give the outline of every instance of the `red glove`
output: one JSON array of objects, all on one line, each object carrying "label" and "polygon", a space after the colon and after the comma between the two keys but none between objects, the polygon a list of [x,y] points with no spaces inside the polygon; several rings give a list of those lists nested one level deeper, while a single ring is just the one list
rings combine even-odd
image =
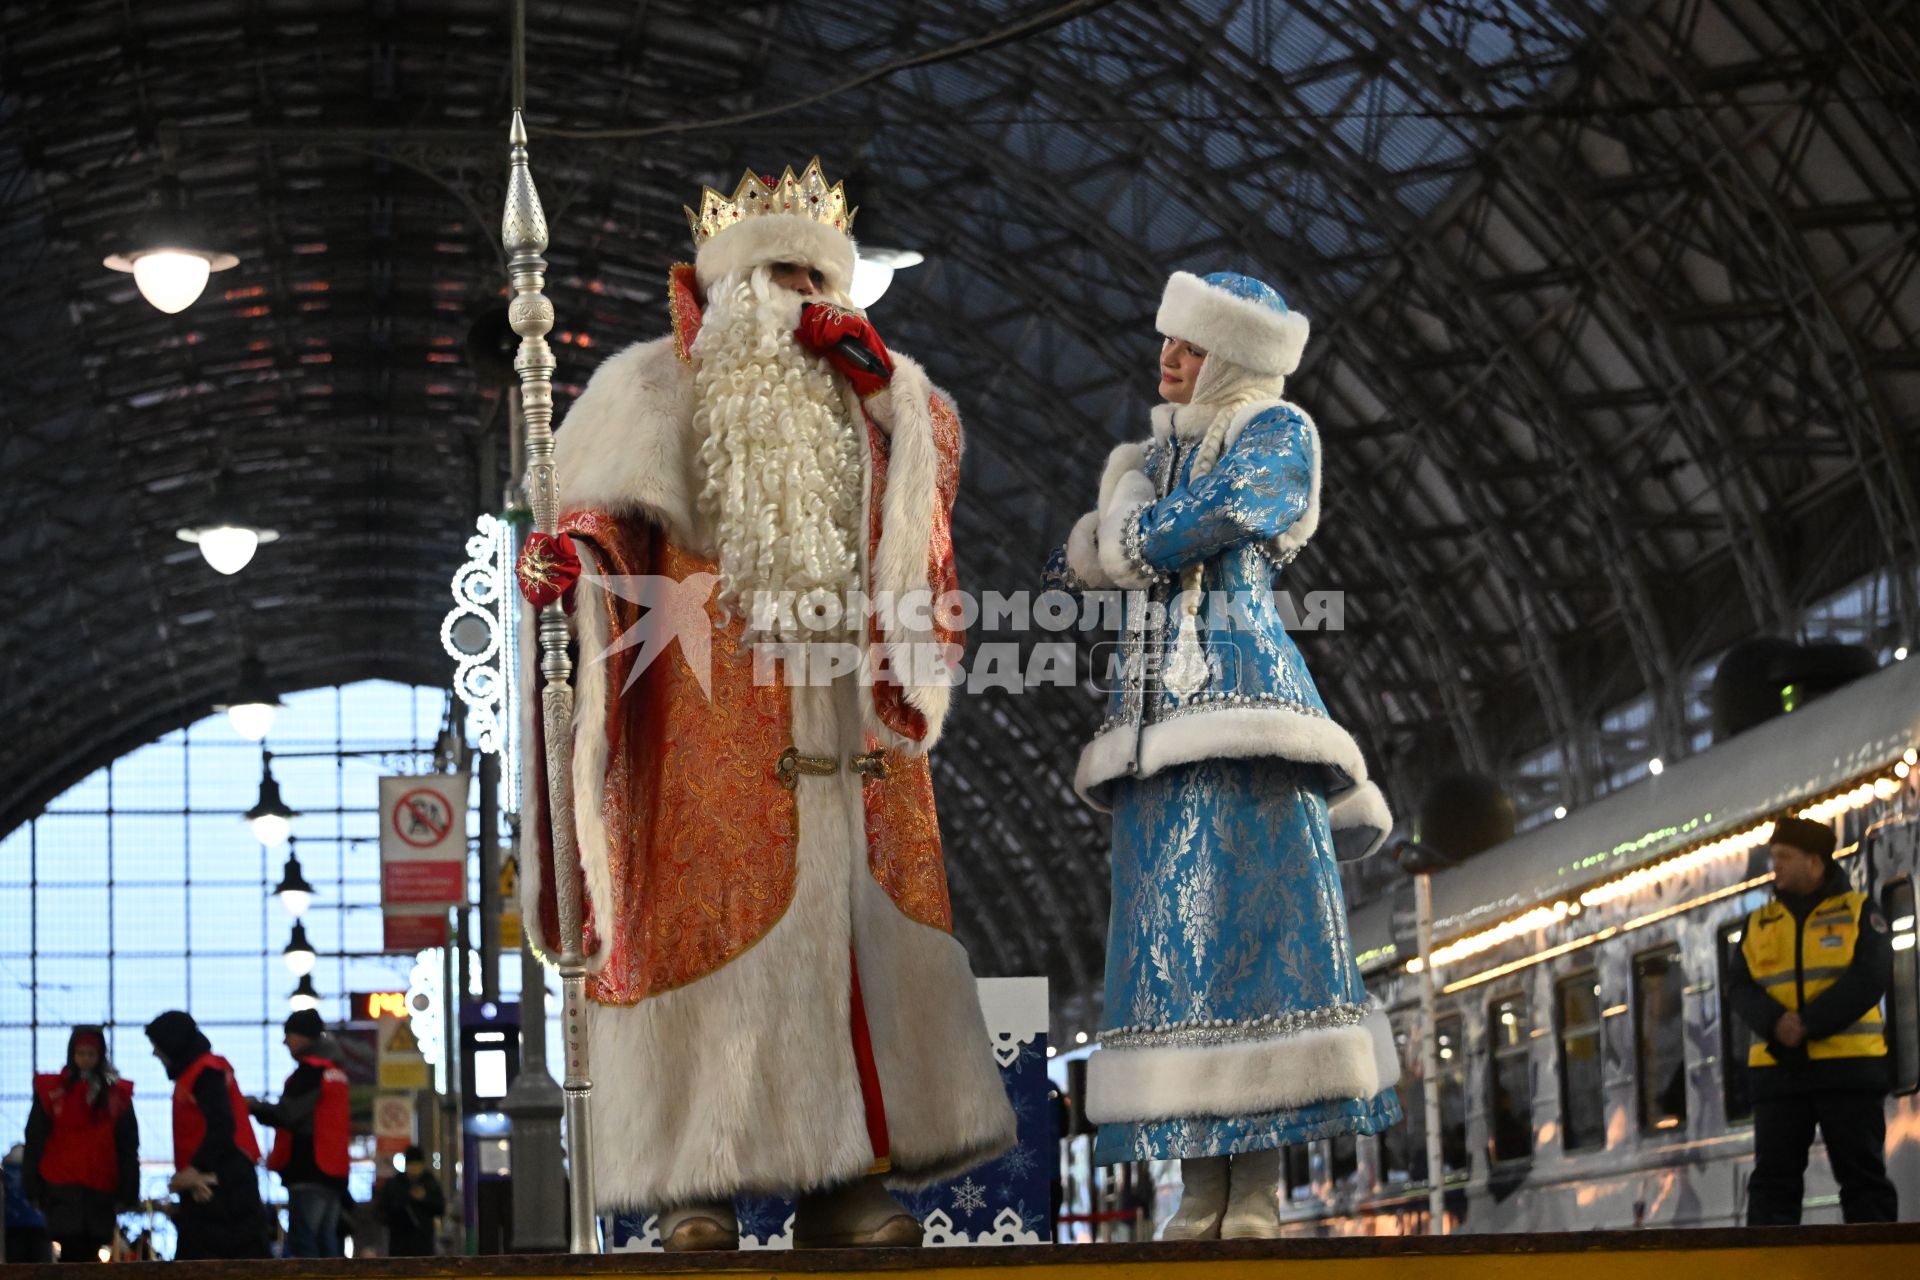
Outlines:
[{"label": "red glove", "polygon": [[564,534],[556,536],[535,532],[530,535],[518,559],[516,576],[521,594],[537,609],[569,596],[581,573],[582,565],[571,538]]},{"label": "red glove", "polygon": [[891,359],[877,332],[867,320],[851,311],[829,303],[808,303],[803,305],[795,337],[800,344],[824,358],[838,372],[847,378],[863,401],[884,389],[890,382],[893,370]]}]

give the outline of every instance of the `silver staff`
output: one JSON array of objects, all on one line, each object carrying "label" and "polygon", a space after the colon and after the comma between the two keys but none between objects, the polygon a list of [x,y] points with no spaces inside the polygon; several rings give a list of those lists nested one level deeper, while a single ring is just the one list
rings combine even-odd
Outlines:
[{"label": "silver staff", "polygon": [[[560,952],[556,960],[563,986],[565,1124],[568,1147],[570,1252],[577,1254],[597,1253],[591,1146],[591,1082],[584,1022],[586,966],[583,951],[580,869],[575,844],[571,780],[573,705],[568,627],[562,604],[555,600],[539,611],[538,632],[544,688],[542,706]],[[559,511],[554,459],[552,375],[556,363],[545,336],[553,328],[554,308],[543,292],[549,229],[529,169],[526,132],[521,111],[514,110],[510,134],[510,169],[502,232],[513,296],[508,309],[510,326],[521,339],[514,364],[520,379],[526,448],[526,486],[537,531],[555,534]]]}]

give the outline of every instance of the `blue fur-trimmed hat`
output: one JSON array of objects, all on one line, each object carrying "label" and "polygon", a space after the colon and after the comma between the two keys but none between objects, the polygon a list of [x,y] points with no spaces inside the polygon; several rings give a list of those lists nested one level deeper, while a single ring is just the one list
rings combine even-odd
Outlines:
[{"label": "blue fur-trimmed hat", "polygon": [[1214,272],[1203,278],[1187,272],[1175,272],[1168,281],[1156,319],[1156,327],[1163,335],[1184,340],[1247,370],[1269,376],[1289,376],[1298,366],[1310,331],[1307,316],[1291,311],[1279,293],[1260,280],[1233,272]]}]

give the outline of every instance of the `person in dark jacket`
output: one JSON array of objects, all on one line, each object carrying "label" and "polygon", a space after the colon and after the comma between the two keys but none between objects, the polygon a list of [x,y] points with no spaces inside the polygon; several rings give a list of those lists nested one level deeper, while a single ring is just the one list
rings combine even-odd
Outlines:
[{"label": "person in dark jacket", "polygon": [[410,1146],[404,1153],[404,1172],[394,1175],[381,1185],[375,1196],[375,1209],[389,1236],[388,1256],[433,1256],[436,1242],[435,1220],[445,1212],[445,1197],[440,1185],[429,1168],[423,1151],[417,1146]]},{"label": "person in dark jacket", "polygon": [[1891,981],[1892,955],[1888,923],[1868,896],[1853,889],[1846,873],[1833,862],[1835,835],[1826,825],[1793,816],[1777,821],[1768,846],[1774,870],[1774,899],[1749,915],[1729,964],[1728,999],[1759,1040],[1749,1051],[1755,1162],[1748,1186],[1748,1225],[1792,1225],[1801,1221],[1805,1167],[1816,1126],[1824,1140],[1847,1222],[1889,1222],[1897,1220],[1897,1194],[1885,1171],[1885,1097],[1891,1084],[1879,1004]]},{"label": "person in dark jacket", "polygon": [[277,1131],[268,1166],[279,1175],[288,1192],[288,1224],[285,1257],[342,1257],[340,1226],[343,1196],[348,1186],[350,1126],[349,1082],[339,1062],[339,1051],[318,1012],[302,1009],[289,1016],[284,1025],[284,1043],[297,1065],[285,1082],[279,1103],[248,1099],[250,1114]]},{"label": "person in dark jacket", "polygon": [[0,1261],[11,1263],[47,1263],[53,1260],[45,1217],[25,1195],[22,1173],[25,1149],[24,1144],[16,1143],[0,1161],[0,1182],[4,1182],[4,1252],[0,1254]]},{"label": "person in dark jacket", "polygon": [[175,1260],[261,1258],[270,1257],[255,1167],[259,1159],[258,1145],[230,1064],[216,1054],[189,1014],[170,1010],[146,1026],[146,1034],[175,1087],[172,1108],[175,1172],[168,1185],[181,1199],[172,1210],[178,1232]]},{"label": "person in dark jacket", "polygon": [[35,1076],[26,1136],[23,1181],[26,1194],[45,1213],[50,1237],[59,1245],[62,1262],[95,1262],[114,1237],[117,1214],[138,1201],[138,1130],[132,1101],[133,1085],[119,1077],[108,1058],[103,1027],[81,1025],[71,1031],[63,1070]]}]

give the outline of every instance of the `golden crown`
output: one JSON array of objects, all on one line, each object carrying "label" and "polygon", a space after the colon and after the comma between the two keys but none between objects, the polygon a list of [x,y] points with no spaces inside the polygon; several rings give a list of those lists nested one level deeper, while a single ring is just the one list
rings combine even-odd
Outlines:
[{"label": "golden crown", "polygon": [[747,172],[730,198],[710,187],[704,187],[699,212],[684,207],[696,250],[721,233],[750,219],[770,215],[800,215],[848,235],[857,210],[848,210],[843,183],[828,184],[817,155],[797,177],[790,165],[777,180]]}]

